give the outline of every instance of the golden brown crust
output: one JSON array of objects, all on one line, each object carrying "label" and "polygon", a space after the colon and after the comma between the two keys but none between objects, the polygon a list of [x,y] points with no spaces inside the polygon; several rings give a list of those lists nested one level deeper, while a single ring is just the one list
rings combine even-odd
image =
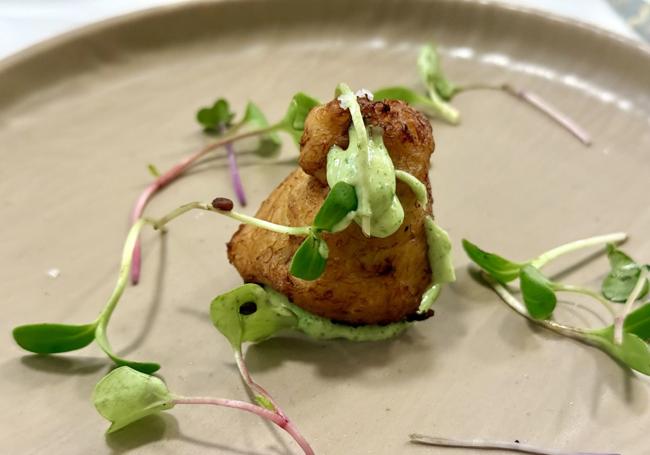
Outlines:
[{"label": "golden brown crust", "polygon": [[[288,271],[293,255],[303,239],[299,237],[282,235],[250,226],[240,226],[228,245],[228,257],[245,281],[267,284],[288,296],[291,301],[307,310],[324,317],[353,324],[384,324],[402,320],[417,310],[422,294],[430,283],[431,278],[423,219],[431,210],[431,198],[427,207],[420,206],[411,190],[404,184],[398,181],[397,194],[405,210],[405,221],[397,232],[386,238],[366,238],[354,222],[343,232],[324,235],[329,247],[329,257],[326,271],[317,281],[304,281],[291,276]],[[329,190],[324,180],[324,169],[327,152],[333,143],[347,147],[347,125],[351,122],[335,101],[313,109],[308,118],[302,142],[301,167],[289,175],[261,205],[256,217],[291,226],[310,225]],[[396,101],[374,103],[359,99],[367,123],[384,128],[384,140],[396,168],[406,170],[426,183],[429,194],[428,167],[433,145],[430,125],[421,115],[403,103]],[[342,127],[345,133],[336,133]]]},{"label": "golden brown crust", "polygon": [[[373,102],[364,97],[358,99],[365,125],[380,127],[383,131],[383,140],[390,154],[396,169],[406,170],[422,181],[428,177],[430,155],[435,147],[430,123],[424,116],[400,100],[389,100]],[[326,104],[315,107],[309,114],[306,120],[304,133],[301,140],[301,150],[299,164],[306,173],[318,178],[321,183],[326,184],[326,165],[327,155],[333,144],[346,149],[348,142],[348,132],[351,122],[350,112],[341,108],[337,100],[333,100]]]}]

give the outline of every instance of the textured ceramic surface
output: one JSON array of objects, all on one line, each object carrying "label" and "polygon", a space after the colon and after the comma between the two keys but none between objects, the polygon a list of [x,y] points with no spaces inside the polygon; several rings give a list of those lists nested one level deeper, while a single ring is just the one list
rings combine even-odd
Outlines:
[{"label": "textured ceramic surface", "polygon": [[[434,37],[441,45],[448,76],[459,83],[506,81],[539,92],[591,131],[595,144],[588,149],[539,114],[500,93],[470,93],[456,98],[464,120],[458,128],[434,122],[437,146],[431,171],[436,219],[453,235],[458,278],[436,304],[436,316],[390,342],[363,344],[284,338],[249,347],[246,358],[255,377],[277,397],[320,454],[422,454],[442,451],[408,444],[408,433],[419,432],[451,437],[515,440],[566,449],[617,451],[630,455],[647,454],[650,396],[648,381],[629,374],[600,351],[531,327],[470,276],[459,239],[466,237],[518,259],[573,239],[620,229],[632,234],[628,249],[645,262],[650,256],[650,214],[646,190],[650,168],[650,53],[638,46],[571,23],[492,5],[454,1],[312,1],[252,1],[188,4],[133,15],[93,26],[43,44],[0,63],[0,203],[2,266],[1,373],[0,453],[287,454],[298,450],[282,433],[251,415],[219,408],[177,409],[105,438],[106,423],[94,410],[89,399],[93,386],[110,368],[96,347],[50,359],[25,354],[10,339],[11,326],[42,321],[81,323],[93,320],[113,287],[130,204],[150,179],[146,167],[151,162],[163,170],[205,142],[193,119],[196,108],[225,95],[240,109],[248,99],[255,100],[273,118],[280,116],[294,91],[304,90],[326,100],[340,81],[370,89],[392,84],[418,85],[414,61],[420,44]],[[208,322],[208,304],[215,295],[241,283],[226,259],[224,244],[237,226],[229,219],[193,214],[175,222],[164,239],[147,230],[142,285],[127,290],[109,331],[116,349],[132,358],[162,362],[161,374],[174,392],[246,398],[227,343]],[[162,193],[149,207],[148,214],[160,214],[184,202],[231,195],[225,160],[216,158]],[[273,163],[242,156],[242,173],[250,198],[249,213],[291,171],[296,150],[287,139],[281,160]],[[601,256],[570,277],[596,284],[607,264]],[[562,318],[597,325],[597,319],[578,309],[563,306]],[[61,271],[56,279],[45,273],[53,267]]]}]

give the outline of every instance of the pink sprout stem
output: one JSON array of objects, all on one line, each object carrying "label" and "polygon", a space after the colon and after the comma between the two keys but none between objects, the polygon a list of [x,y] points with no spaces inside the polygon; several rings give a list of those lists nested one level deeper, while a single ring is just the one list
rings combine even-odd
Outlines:
[{"label": "pink sprout stem", "polygon": [[[265,128],[260,130],[255,130],[224,138],[209,144],[200,150],[185,158],[160,176],[145,188],[138,198],[132,210],[130,218],[131,224],[135,223],[142,215],[147,204],[156,193],[175,180],[192,166],[196,162],[210,152],[218,148],[231,143],[235,141],[267,132],[270,128]],[[131,281],[134,285],[139,282],[141,269],[141,243],[138,238],[133,253],[133,257],[131,273]]]},{"label": "pink sprout stem", "polygon": [[490,441],[477,439],[467,440],[461,440],[437,437],[429,436],[418,434],[411,434],[409,437],[412,443],[441,447],[458,448],[467,448],[487,450],[502,450],[539,455],[621,455],[617,453],[574,452],[568,452],[551,449],[545,449],[523,444],[516,442]]},{"label": "pink sprout stem", "polygon": [[459,87],[459,93],[476,90],[500,90],[529,105],[547,116],[575,137],[582,143],[587,146],[592,145],[592,140],[588,132],[567,115],[563,113],[546,101],[540,96],[530,91],[519,89],[507,83],[502,85],[482,84],[470,84]]},{"label": "pink sprout stem", "polygon": [[286,423],[283,429],[291,434],[294,439],[299,444],[306,454],[313,454],[313,451],[305,439],[301,434],[295,425],[273,398],[265,389],[253,380],[247,367],[240,349],[235,349],[234,352],[236,363],[242,377],[246,384],[255,395],[261,396],[269,402],[275,408],[272,412],[285,419]]},{"label": "pink sprout stem", "polygon": [[[242,181],[241,180],[234,148],[232,142],[227,142],[225,146],[227,154],[232,185],[237,198],[241,206],[246,206],[246,197]],[[225,127],[220,125],[219,129],[222,135],[225,131]]]},{"label": "pink sprout stem", "polygon": [[205,397],[177,397],[172,401],[176,404],[201,404],[221,406],[238,409],[255,414],[274,423],[288,433],[302,449],[305,455],[314,455],[314,451],[302,435],[298,431],[291,421],[285,416],[275,411],[269,410],[263,407],[242,401],[221,398]]},{"label": "pink sprout stem", "polygon": [[547,116],[574,136],[586,146],[590,146],[592,142],[591,138],[588,132],[568,116],[557,109],[535,93],[529,91],[518,89],[508,84],[504,84],[500,87],[507,93],[527,103]]},{"label": "pink sprout stem", "polygon": [[234,355],[238,369],[242,378],[248,387],[252,390],[254,394],[258,394],[270,402],[280,414],[286,416],[282,410],[270,394],[261,386],[254,381],[244,361],[243,356],[240,350],[235,350]]}]

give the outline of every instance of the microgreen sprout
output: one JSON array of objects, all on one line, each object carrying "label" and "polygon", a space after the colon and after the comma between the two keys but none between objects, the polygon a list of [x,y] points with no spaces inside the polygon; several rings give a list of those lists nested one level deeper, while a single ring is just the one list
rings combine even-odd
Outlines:
[{"label": "microgreen sprout", "polygon": [[[145,188],[136,201],[131,213],[131,220],[132,224],[142,217],[147,204],[155,194],[175,180],[208,154],[226,145],[249,138],[258,138],[258,143],[255,150],[262,156],[271,156],[279,146],[278,132],[284,132],[290,135],[295,143],[299,143],[304,127],[304,123],[307,115],[312,108],[319,104],[317,100],[303,93],[299,92],[292,97],[284,117],[274,125],[269,125],[260,109],[253,104],[249,103],[242,121],[235,124],[220,138],[187,157],[167,171],[163,173]],[[230,121],[229,112],[225,114],[224,103],[217,103],[206,111],[200,110],[196,117],[205,128],[214,128],[226,118]],[[140,278],[141,264],[141,245],[138,239],[133,253],[134,257],[131,278],[132,284],[137,284]]]},{"label": "microgreen sprout", "polygon": [[[599,348],[621,363],[643,374],[650,375],[650,350],[645,340],[650,339],[650,302],[634,310],[635,303],[642,295],[644,289],[647,285],[647,266],[640,266],[609,242],[620,242],[626,240],[626,234],[616,233],[572,242],[553,249],[533,259],[523,262],[514,262],[492,253],[486,252],[467,240],[463,240],[463,246],[468,255],[483,271],[482,276],[508,306],[524,317],[548,329]],[[555,282],[546,277],[540,269],[550,261],[566,253],[606,242],[612,270],[603,282],[603,294],[584,287]],[[597,329],[587,329],[568,326],[551,320],[557,301],[556,292],[568,292],[584,294],[593,298],[605,307],[614,320],[611,325]],[[619,298],[623,296],[627,299],[623,309],[618,315],[613,306],[613,302],[607,298],[606,288]],[[516,298],[505,283],[517,279],[519,280],[523,303]],[[632,285],[629,284],[631,275],[634,279]],[[622,272],[621,267],[626,267],[626,271]],[[637,273],[629,273],[632,269]]]},{"label": "microgreen sprout", "polygon": [[[236,114],[231,111],[227,100],[220,98],[210,107],[205,107],[199,110],[196,116],[197,120],[203,127],[206,133],[222,136],[231,132],[232,126],[232,121]],[[234,148],[232,142],[225,143],[232,185],[240,205],[246,206],[246,198],[237,163]],[[247,119],[243,118],[242,123]]]},{"label": "microgreen sprout", "polygon": [[159,369],[160,365],[153,363],[144,363],[131,361],[118,357],[113,351],[108,340],[106,330],[112,314],[123,293],[127,283],[133,249],[138,235],[141,229],[147,221],[143,219],[136,222],[130,230],[124,245],[118,279],[115,287],[106,305],[94,322],[85,325],[37,324],[18,326],[13,331],[14,340],[24,349],[39,354],[51,354],[71,351],[81,349],[95,340],[106,355],[118,365],[125,365],[146,373],[153,373]]},{"label": "microgreen sprout", "polygon": [[272,422],[292,436],[305,454],[310,455],[314,453],[305,438],[300,434],[291,420],[281,411],[242,401],[223,398],[196,396],[183,396],[172,394],[162,380],[156,377],[147,375],[125,366],[115,369],[104,377],[95,387],[93,394],[93,402],[98,412],[112,423],[106,433],[113,433],[147,416],[171,409],[177,405],[212,405],[238,409],[255,414]]},{"label": "microgreen sprout", "polygon": [[440,118],[453,125],[460,123],[460,112],[449,103],[453,98],[460,93],[478,90],[497,90],[507,94],[535,109],[548,117],[575,137],[586,146],[592,145],[590,135],[579,125],[573,120],[536,94],[527,90],[523,90],[506,83],[502,84],[476,84],[458,85],[450,82],[443,73],[439,54],[434,44],[427,44],[421,48],[417,62],[418,71],[427,92],[427,97],[410,88],[399,86],[383,88],[374,92],[375,99],[379,100],[388,99],[399,99],[421,108],[430,115]]},{"label": "microgreen sprout", "polygon": [[344,182],[340,181],[332,188],[315,217],[309,234],[294,254],[290,266],[291,275],[304,280],[314,280],[320,277],[325,269],[329,251],[326,241],[321,237],[321,232],[336,232],[345,228],[351,221],[349,214],[357,210],[357,195],[354,187]]},{"label": "microgreen sprout", "polygon": [[476,449],[493,451],[494,450],[501,450],[532,454],[537,455],[621,455],[618,453],[586,452],[564,451],[542,448],[520,443],[518,440],[513,442],[505,441],[493,441],[477,439],[465,440],[436,437],[419,434],[412,434],[408,436],[411,443],[440,447]]}]

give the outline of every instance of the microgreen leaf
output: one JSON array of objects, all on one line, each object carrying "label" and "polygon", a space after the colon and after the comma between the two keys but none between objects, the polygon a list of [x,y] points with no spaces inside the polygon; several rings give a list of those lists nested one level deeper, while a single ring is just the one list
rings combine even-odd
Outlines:
[{"label": "microgreen leaf", "polygon": [[604,329],[595,330],[590,332],[589,336],[592,341],[603,350],[619,361],[631,368],[644,374],[650,375],[650,350],[648,344],[635,334],[627,331],[623,333],[622,343],[619,344],[614,341],[614,327],[610,326]]},{"label": "microgreen leaf", "polygon": [[[264,157],[271,157],[277,154],[280,149],[281,144],[281,140],[277,133],[272,131],[258,135],[255,139],[257,143],[253,151],[258,155]],[[239,126],[245,130],[262,130],[270,126],[265,116],[258,106],[251,102],[249,102],[246,107],[245,114]]]},{"label": "microgreen leaf", "polygon": [[97,327],[95,334],[95,338],[99,346],[105,353],[116,365],[129,367],[145,374],[151,374],[160,369],[160,365],[152,362],[140,362],[127,360],[117,356],[113,351],[107,338],[105,325],[102,320]]},{"label": "microgreen leaf", "polygon": [[210,309],[211,320],[215,326],[229,341],[233,349],[239,350],[243,342],[258,342],[270,337],[279,331],[293,327],[296,323],[295,316],[288,310],[280,305],[274,305],[263,288],[255,284],[250,283],[241,286],[217,297],[212,301]]},{"label": "microgreen leaf", "polygon": [[147,375],[128,367],[123,366],[114,370],[99,381],[93,392],[93,402],[98,412],[112,423],[106,433],[111,433],[147,416],[165,410],[170,409],[174,406],[173,397],[162,380],[156,377]]},{"label": "microgreen leaf", "polygon": [[41,324],[24,325],[14,328],[13,332],[13,336],[18,345],[28,351],[40,354],[49,354],[67,352],[83,348],[91,343],[95,338],[95,333],[96,323],[81,325],[69,325],[45,323]]},{"label": "microgreen leaf", "polygon": [[458,114],[456,110],[442,100],[434,100],[415,91],[409,88],[400,86],[382,88],[373,92],[374,96],[374,100],[378,101],[390,99],[395,99],[403,101],[414,107],[418,107],[430,116],[441,117],[453,124],[458,123]]},{"label": "microgreen leaf", "polygon": [[229,103],[225,99],[220,98],[210,107],[206,107],[202,108],[197,112],[196,117],[197,121],[202,125],[205,131],[210,132],[219,132],[220,128],[229,126],[235,114],[230,111]]},{"label": "microgreen leaf", "polygon": [[295,143],[299,145],[303,133],[305,121],[308,114],[314,107],[320,104],[319,101],[302,92],[298,92],[293,97],[289,104],[288,108],[284,117],[278,124],[280,128],[291,135]]},{"label": "microgreen leaf", "polygon": [[534,319],[548,319],[554,311],[557,300],[552,284],[537,268],[531,265],[526,265],[521,268],[519,276],[520,278],[520,284],[524,302],[529,313]]},{"label": "microgreen leaf", "polygon": [[343,181],[338,181],[330,191],[320,208],[314,220],[313,227],[319,230],[332,231],[336,224],[340,222],[352,211],[356,210],[357,206],[357,199],[355,187]]},{"label": "microgreen leaf", "polygon": [[[615,302],[625,302],[635,286],[641,272],[642,266],[636,263],[632,258],[612,244],[608,244],[607,249],[611,270],[605,278],[602,284],[601,289],[602,294],[608,299]],[[646,280],[644,287],[639,296],[640,299],[648,292],[648,281]]]},{"label": "microgreen leaf", "polygon": [[444,101],[449,101],[457,91],[457,87],[453,84],[444,76],[439,56],[436,48],[434,44],[428,44],[422,47],[417,62],[417,66],[422,80],[429,90],[433,91],[439,95]]},{"label": "microgreen leaf", "polygon": [[509,282],[515,279],[519,276],[520,271],[524,264],[512,262],[496,254],[484,251],[466,239],[462,239],[462,244],[464,249],[472,261],[496,279],[502,282]]},{"label": "microgreen leaf", "polygon": [[291,262],[290,269],[291,275],[304,280],[310,281],[315,280],[321,276],[325,269],[327,261],[327,245],[324,240],[313,235],[309,235],[305,239],[294,255]]},{"label": "microgreen leaf", "polygon": [[629,314],[625,319],[623,329],[627,332],[634,334],[646,341],[650,341],[650,302],[645,304]]}]

